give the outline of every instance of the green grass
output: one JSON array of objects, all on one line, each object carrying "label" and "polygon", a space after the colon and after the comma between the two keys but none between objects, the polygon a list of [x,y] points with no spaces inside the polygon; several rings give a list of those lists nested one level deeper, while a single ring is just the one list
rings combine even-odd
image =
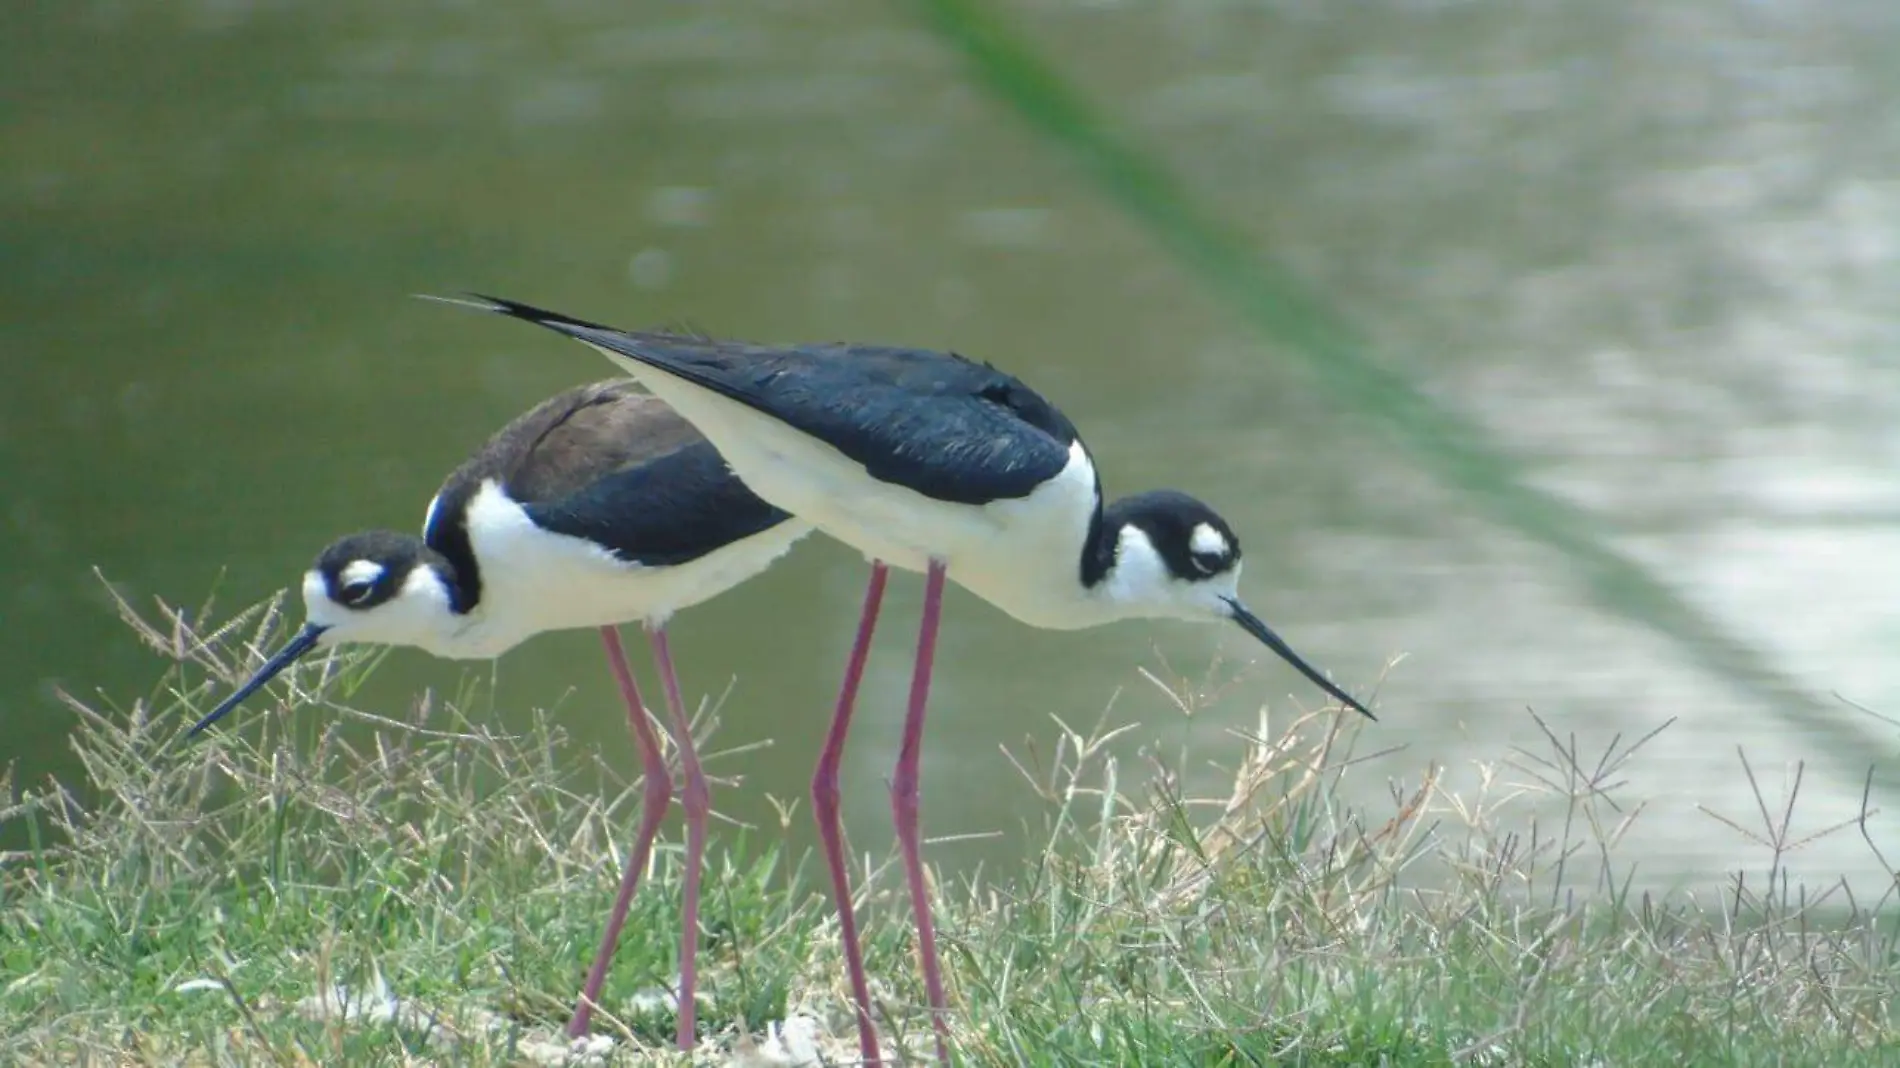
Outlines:
[{"label": "green grass", "polygon": [[[1340,783],[1358,772],[1357,726],[1325,714],[1236,736],[1210,759],[1229,764],[1230,795],[1201,800],[1176,793],[1177,767],[1118,764],[1105,737],[1064,730],[1053,752],[1019,763],[1041,800],[1020,867],[937,890],[960,1062],[990,1065],[1609,1065],[1895,1063],[1897,964],[1892,895],[1860,903],[1783,885],[1773,874],[1788,849],[1778,805],[1763,806],[1767,877],[1739,880],[1719,901],[1655,900],[1626,892],[1616,845],[1635,809],[1614,787],[1641,744],[1587,757],[1552,734],[1547,752],[1514,754],[1491,796],[1450,794],[1433,768],[1394,790],[1390,812],[1357,812],[1340,801]],[[115,711],[72,702],[89,803],[54,788],[27,790],[3,815],[32,829],[39,845],[0,866],[0,1063],[547,1063],[593,950],[639,792],[576,759],[553,724],[505,736],[428,699],[353,745],[336,728],[361,664],[310,665],[293,675],[302,715],[252,713],[242,728],[189,746],[177,738],[200,699],[242,675],[274,612],[201,640],[165,609],[156,627],[128,613],[148,643],[178,661],[155,698]],[[815,866],[783,856],[768,836],[721,833],[706,888],[702,1064],[766,1046],[780,1020],[807,1018],[826,1063],[848,1063],[854,1051],[834,930]],[[622,1063],[668,1063],[669,1010],[629,1004],[673,976],[679,851],[662,848],[608,982],[608,1009],[596,1024]],[[887,1043],[928,1049],[900,884],[890,867],[876,874],[861,906]],[[1531,804],[1545,817],[1535,835],[1516,834]]]}]

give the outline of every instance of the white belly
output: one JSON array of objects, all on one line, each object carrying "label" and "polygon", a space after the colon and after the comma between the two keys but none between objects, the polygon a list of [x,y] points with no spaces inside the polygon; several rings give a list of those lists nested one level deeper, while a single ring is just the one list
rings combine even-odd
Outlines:
[{"label": "white belly", "polygon": [[1088,627],[1122,617],[1115,606],[1081,584],[1080,557],[1098,505],[1096,475],[1086,449],[1074,442],[1064,471],[1025,497],[976,505],[946,503],[874,478],[835,448],[734,400],[637,361],[600,349],[697,427],[715,446],[754,494],[877,560],[908,570],[924,571],[932,557],[945,562],[949,578],[1023,622],[1052,629]]},{"label": "white belly", "polygon": [[468,527],[472,548],[481,569],[482,597],[460,628],[438,639],[439,647],[427,647],[438,656],[465,659],[494,657],[533,635],[550,630],[599,627],[634,622],[661,624],[675,612],[707,600],[766,569],[812,528],[794,519],[723,547],[680,566],[646,567],[624,561],[592,542],[540,529],[492,482],[484,485],[470,504]]}]

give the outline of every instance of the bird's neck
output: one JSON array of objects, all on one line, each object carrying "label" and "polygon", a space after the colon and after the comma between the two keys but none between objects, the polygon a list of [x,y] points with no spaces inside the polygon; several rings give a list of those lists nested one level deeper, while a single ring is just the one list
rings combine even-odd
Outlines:
[{"label": "bird's neck", "polygon": [[1107,558],[1098,582],[1088,589],[1088,594],[1105,620],[1137,618],[1203,618],[1200,612],[1181,613],[1177,593],[1179,585],[1149,534],[1139,524],[1116,521],[1112,508],[1103,523],[1101,539],[1105,544],[1096,550]]},{"label": "bird's neck", "polygon": [[480,602],[481,586],[479,567],[471,551],[463,563],[432,548],[424,563],[432,571],[447,597],[449,610],[454,617],[466,617]]},{"label": "bird's neck", "polygon": [[430,555],[427,564],[436,571],[449,595],[451,611],[459,616],[466,616],[478,606],[484,590],[480,568],[462,513],[459,508],[451,520],[429,523],[426,540]]},{"label": "bird's neck", "polygon": [[1107,521],[1099,485],[1096,494],[1096,504],[1085,535],[1080,558],[1080,578],[1084,589],[1098,591],[1115,567],[1118,549],[1117,532]]}]

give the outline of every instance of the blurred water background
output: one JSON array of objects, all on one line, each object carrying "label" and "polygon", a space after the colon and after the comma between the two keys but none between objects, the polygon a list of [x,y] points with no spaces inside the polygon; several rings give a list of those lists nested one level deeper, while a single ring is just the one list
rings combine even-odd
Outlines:
[{"label": "blurred water background", "polygon": [[[1016,44],[978,35],[943,7],[847,0],[639,4],[192,0],[164,5],[75,0],[13,7],[0,18],[0,562],[0,753],[24,779],[77,776],[55,687],[129,703],[165,667],[115,620],[93,566],[133,597],[240,607],[294,582],[324,542],[359,527],[415,528],[440,477],[500,423],[554,390],[612,373],[599,357],[523,328],[405,299],[413,291],[487,290],[630,326],[680,323],[756,340],[864,339],[957,349],[1020,373],[1080,424],[1114,493],[1172,484],[1210,500],[1234,522],[1249,554],[1242,590],[1297,648],[1382,710],[1364,801],[1442,761],[1456,784],[1540,737],[1527,707],[1588,754],[1675,720],[1628,769],[1650,809],[1629,843],[1642,885],[1702,886],[1763,853],[1700,809],[1750,817],[1744,747],[1772,801],[1807,761],[1797,832],[1852,816],[1871,764],[1888,796],[1900,734],[1833,696],[1900,713],[1900,317],[1900,123],[1900,10],[1878,0],[1549,3],[1030,0],[991,7]],[[1032,796],[998,746],[1051,745],[1054,723],[1142,722],[1121,749],[1187,763],[1208,791],[1263,705],[1283,720],[1318,696],[1237,632],[1172,623],[1038,633],[954,589],[947,604],[925,771],[925,813],[937,860],[959,870],[1015,853]],[[774,743],[719,763],[745,782],[717,806],[778,834],[771,798],[802,798],[862,592],[863,561],[816,537],[766,577],[678,619],[674,645],[688,690],[727,696],[720,744]],[[479,679],[504,725],[546,706],[591,750],[631,771],[636,762],[593,635],[539,638],[488,669],[393,654],[356,701],[374,709]],[[846,772],[847,817],[859,849],[880,850],[920,583],[895,581]],[[1851,832],[1801,850],[1797,875],[1881,879]],[[1168,181],[1158,187],[1097,144],[1038,64]],[[1141,668],[1202,691],[1191,718],[1140,677]]]}]

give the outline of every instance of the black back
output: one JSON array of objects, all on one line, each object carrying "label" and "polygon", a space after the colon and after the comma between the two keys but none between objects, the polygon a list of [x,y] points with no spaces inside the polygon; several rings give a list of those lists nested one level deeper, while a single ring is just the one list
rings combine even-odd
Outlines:
[{"label": "black back", "polygon": [[945,502],[974,505],[1024,497],[1065,468],[1078,432],[1061,412],[1017,378],[954,354],[927,350],[841,343],[774,347],[661,333],[623,331],[498,298],[481,297],[492,309],[665,370],[775,418],[834,447],[879,479]]},{"label": "black back", "polygon": [[455,611],[466,613],[481,601],[481,579],[465,524],[465,510],[485,480],[494,480],[544,529],[593,541],[625,560],[658,567],[685,563],[785,521],[790,516],[753,495],[691,424],[626,378],[574,388],[548,399],[502,428],[445,480],[424,535],[427,544],[448,560],[457,572]]}]

